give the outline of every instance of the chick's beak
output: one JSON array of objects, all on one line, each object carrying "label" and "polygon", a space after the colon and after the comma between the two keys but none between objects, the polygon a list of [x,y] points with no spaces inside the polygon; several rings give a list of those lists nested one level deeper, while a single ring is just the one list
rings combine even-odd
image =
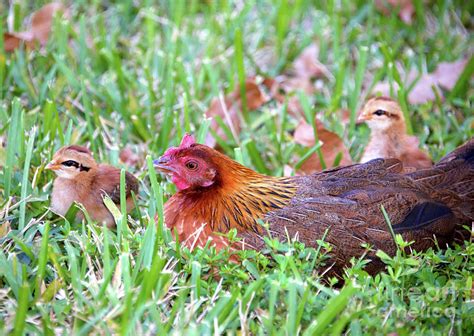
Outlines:
[{"label": "chick's beak", "polygon": [[54,170],[52,171],[60,169],[60,165],[53,162],[48,163],[45,167],[45,169],[50,170]]},{"label": "chick's beak", "polygon": [[169,165],[170,161],[169,157],[163,156],[162,156],[156,160],[153,161],[154,167],[159,170],[165,173],[175,172],[175,169]]},{"label": "chick's beak", "polygon": [[366,121],[370,119],[366,114],[359,114],[358,119],[357,117],[356,124],[358,125],[362,124]]}]

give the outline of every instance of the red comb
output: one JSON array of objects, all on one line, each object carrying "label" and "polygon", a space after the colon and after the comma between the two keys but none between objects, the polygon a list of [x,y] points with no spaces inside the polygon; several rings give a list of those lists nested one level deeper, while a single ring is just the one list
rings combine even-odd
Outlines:
[{"label": "red comb", "polygon": [[193,136],[189,134],[186,133],[183,137],[180,145],[178,146],[180,147],[171,147],[166,150],[163,156],[171,156],[183,149],[189,148],[191,145],[196,143],[196,142]]},{"label": "red comb", "polygon": [[183,136],[180,146],[178,147],[181,149],[182,149],[190,147],[191,145],[196,143],[196,142],[193,136],[187,133]]}]

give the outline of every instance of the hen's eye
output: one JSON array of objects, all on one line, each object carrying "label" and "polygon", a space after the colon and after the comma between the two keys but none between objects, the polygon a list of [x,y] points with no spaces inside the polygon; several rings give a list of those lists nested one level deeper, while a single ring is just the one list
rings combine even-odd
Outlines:
[{"label": "hen's eye", "polygon": [[73,160],[68,160],[61,163],[61,164],[68,167],[74,167],[78,168],[79,167],[79,163]]},{"label": "hen's eye", "polygon": [[386,112],[382,110],[378,110],[373,113],[373,114],[378,116],[382,116],[382,115],[386,114]]},{"label": "hen's eye", "polygon": [[194,161],[190,161],[186,162],[185,166],[190,170],[196,170],[198,167],[198,163]]}]

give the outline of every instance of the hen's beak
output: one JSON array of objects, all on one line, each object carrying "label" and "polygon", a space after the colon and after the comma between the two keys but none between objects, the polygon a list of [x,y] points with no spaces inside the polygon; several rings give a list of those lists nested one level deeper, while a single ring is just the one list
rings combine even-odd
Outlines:
[{"label": "hen's beak", "polygon": [[158,159],[153,161],[154,167],[159,170],[165,173],[175,172],[174,171],[176,170],[168,164],[170,161],[168,157],[162,156]]},{"label": "hen's beak", "polygon": [[52,171],[60,169],[61,166],[60,165],[53,162],[48,163],[45,167],[45,169],[50,170],[54,170]]}]

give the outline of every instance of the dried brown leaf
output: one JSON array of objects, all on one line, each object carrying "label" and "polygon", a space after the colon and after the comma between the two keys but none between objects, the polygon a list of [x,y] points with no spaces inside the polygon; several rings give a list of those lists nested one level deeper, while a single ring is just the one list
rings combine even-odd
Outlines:
[{"label": "dried brown leaf", "polygon": [[280,84],[281,89],[283,89],[285,93],[290,94],[288,93],[293,93],[299,91],[301,91],[309,95],[314,93],[315,91],[315,87],[309,78],[301,77],[302,78],[296,77],[286,77],[282,76]]},{"label": "dried brown leaf", "polygon": [[6,221],[0,225],[0,238],[2,238],[6,236],[11,230],[11,226],[9,221]]},{"label": "dried brown leaf", "polygon": [[19,32],[17,33],[4,33],[4,48],[6,52],[11,52],[20,46],[22,42],[29,48],[31,48],[34,44],[34,37],[32,33],[30,32]]},{"label": "dried brown leaf", "polygon": [[318,59],[319,53],[319,47],[314,43],[306,47],[302,52],[295,60],[293,64],[294,75],[297,79],[301,79],[305,78],[307,79],[325,77],[329,77],[330,73],[326,66],[321,63]]},{"label": "dried brown leaf", "polygon": [[[225,140],[226,136],[224,132],[219,126],[215,119],[216,116],[220,116],[224,122],[231,130],[236,137],[240,131],[241,127],[242,99],[240,87],[238,84],[233,92],[224,98],[215,98],[213,99],[209,108],[206,112],[206,116],[213,119],[211,123],[211,127],[218,135],[220,137]],[[246,100],[248,109],[251,110],[256,110],[272,98],[266,93],[266,90],[271,90],[275,82],[271,79],[266,79],[259,83],[255,77],[248,77],[245,83]],[[205,141],[208,146],[214,147],[216,142],[210,133]]]},{"label": "dried brown leaf", "polygon": [[442,92],[439,90],[436,78],[430,74],[426,74],[422,76],[409,93],[408,97],[408,101],[412,104],[421,104],[425,103],[429,101],[434,101],[436,98],[434,91],[436,89],[441,99],[443,96]]},{"label": "dried brown leaf", "polygon": [[294,170],[290,165],[284,165],[283,174],[285,176],[293,176]]},{"label": "dried brown leaf", "polygon": [[[439,96],[443,99],[443,94],[440,87],[450,91],[455,85],[467,64],[468,60],[466,59],[462,59],[452,63],[443,62],[439,64],[434,72],[422,75],[409,93],[408,98],[409,103],[414,104],[422,104],[430,101],[434,101],[436,97],[434,90],[436,90]],[[372,92],[374,95],[378,93],[386,96],[390,96],[390,86],[388,82],[380,82],[373,88]],[[416,70],[411,70],[406,76],[407,86],[412,85],[410,84],[420,76]],[[393,85],[395,92],[399,89],[398,83],[393,83]],[[403,69],[399,69],[399,73],[404,73]]]},{"label": "dried brown leaf", "polygon": [[465,68],[468,62],[468,59],[462,59],[452,63],[443,62],[438,65],[433,75],[436,79],[437,83],[442,87],[447,90],[452,90]]},{"label": "dried brown leaf", "polygon": [[45,45],[47,43],[49,35],[50,34],[54,16],[58,12],[64,12],[65,10],[64,6],[60,3],[54,3],[54,2],[45,5],[40,9],[34,13],[31,19],[31,31],[34,35],[35,38],[39,41],[41,45]]},{"label": "dried brown leaf", "polygon": [[58,12],[64,12],[65,10],[64,6],[60,3],[51,3],[44,6],[33,14],[31,18],[31,26],[29,30],[22,32],[18,32],[4,33],[3,37],[4,39],[4,46],[6,52],[11,52],[18,48],[23,42],[27,48],[33,48],[37,42],[38,43],[44,46],[47,42],[49,37],[54,16]]},{"label": "dried brown leaf", "polygon": [[[216,116],[220,116],[225,124],[230,128],[232,132],[236,135],[240,132],[240,128],[241,122],[239,113],[240,107],[238,103],[234,101],[233,104],[230,99],[225,98],[225,99],[214,98],[211,103],[210,107],[206,112],[206,116],[213,118],[210,126],[212,130],[214,130],[219,137],[225,140],[227,139],[225,132],[221,129],[215,118]],[[210,132],[207,136],[205,142],[207,146],[213,147],[216,145],[216,141],[214,137]]]},{"label": "dried brown leaf", "polygon": [[375,3],[376,8],[385,15],[390,15],[394,10],[398,10],[398,15],[402,21],[407,24],[411,24],[413,20],[413,17],[415,13],[415,8],[411,0],[376,0]]},{"label": "dried brown leaf", "polygon": [[339,117],[341,122],[346,125],[349,124],[350,120],[351,112],[347,109],[342,109],[336,112],[336,113]]},{"label": "dried brown leaf", "polygon": [[296,117],[301,118],[304,116],[304,112],[299,100],[297,93],[299,91],[306,93],[307,95],[311,95],[315,92],[315,88],[312,82],[309,78],[303,78],[280,76],[279,78],[280,82],[278,84],[278,94],[274,94],[271,96],[279,102],[284,103],[287,99],[287,109],[289,114]]},{"label": "dried brown leaf", "polygon": [[[336,134],[326,129],[323,123],[316,118],[316,128],[319,140],[323,143],[321,150],[327,168],[331,167],[339,153],[342,153],[342,157],[340,161],[339,165],[347,165],[352,163],[352,161],[348,150],[345,146],[341,138]],[[302,120],[296,128],[294,136],[295,142],[310,148],[316,144],[312,126]],[[300,174],[310,174],[316,172],[321,171],[322,167],[317,153],[315,153],[304,162],[298,172]]]},{"label": "dried brown leaf", "polygon": [[325,77],[332,77],[330,70],[318,60],[319,50],[318,46],[314,43],[307,46],[295,60],[289,73],[278,77],[278,89],[283,93],[273,97],[282,104],[288,98],[288,106],[287,106],[289,114],[298,117],[302,117],[304,114],[296,92],[301,91],[308,95],[314,94],[316,90],[314,79]]},{"label": "dried brown leaf", "polygon": [[129,166],[135,166],[139,165],[142,160],[141,159],[139,155],[134,152],[131,148],[127,146],[120,152],[119,157],[122,162]]},{"label": "dried brown leaf", "polygon": [[[246,98],[247,106],[249,110],[254,110],[260,108],[264,104],[270,100],[270,98],[256,81],[254,78],[248,78],[245,84]],[[241,99],[240,88],[238,90],[238,94],[236,94],[237,99]]]}]

